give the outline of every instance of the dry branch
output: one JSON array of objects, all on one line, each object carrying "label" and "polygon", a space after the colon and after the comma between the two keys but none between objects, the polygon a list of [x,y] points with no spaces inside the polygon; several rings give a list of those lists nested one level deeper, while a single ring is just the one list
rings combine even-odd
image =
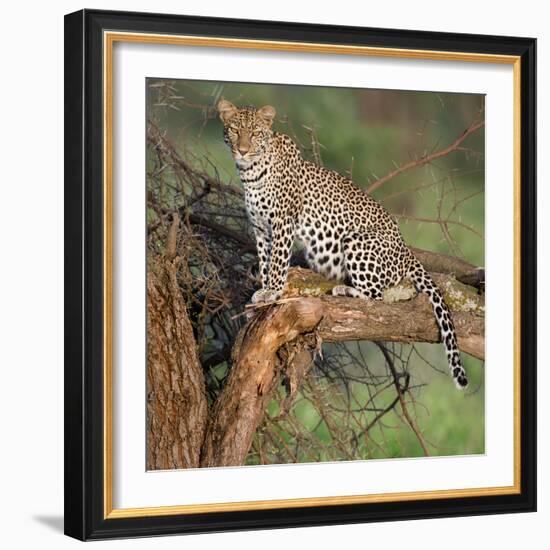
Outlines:
[{"label": "dry branch", "polygon": [[367,189],[367,193],[372,193],[386,182],[403,173],[414,168],[430,163],[455,151],[460,150],[460,145],[467,137],[479,129],[484,126],[484,122],[474,121],[452,144],[445,148],[410,162],[394,170],[371,184]]},{"label": "dry branch", "polygon": [[206,435],[200,466],[226,466],[243,464],[250,447],[256,428],[263,418],[265,410],[278,383],[282,365],[277,356],[277,352],[285,344],[314,329],[322,317],[322,306],[320,302],[307,300],[294,301],[266,309],[258,313],[241,331],[234,348],[234,360],[229,379],[212,412]]},{"label": "dry branch", "polygon": [[485,272],[484,268],[475,266],[457,257],[440,254],[429,251],[411,247],[411,249],[416,257],[428,271],[452,275],[459,281],[464,284],[478,288],[485,283]]},{"label": "dry branch", "polygon": [[425,456],[429,456],[429,453],[426,442],[420,430],[408,411],[408,407],[405,400],[403,390],[399,383],[398,373],[396,371],[393,359],[386,349],[382,344],[378,343],[378,346],[384,357],[388,366],[392,373],[393,381],[396,391],[397,397],[400,403],[403,416],[416,436],[423,451]]}]

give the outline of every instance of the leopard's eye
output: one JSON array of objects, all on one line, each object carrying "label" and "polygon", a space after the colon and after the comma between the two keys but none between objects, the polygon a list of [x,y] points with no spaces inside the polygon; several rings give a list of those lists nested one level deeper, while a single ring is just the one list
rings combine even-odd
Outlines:
[{"label": "leopard's eye", "polygon": [[228,127],[228,132],[232,134],[237,134],[237,128],[235,127]]},{"label": "leopard's eye", "polygon": [[252,137],[259,137],[261,134],[261,132],[257,130],[258,131],[253,131],[252,133]]}]

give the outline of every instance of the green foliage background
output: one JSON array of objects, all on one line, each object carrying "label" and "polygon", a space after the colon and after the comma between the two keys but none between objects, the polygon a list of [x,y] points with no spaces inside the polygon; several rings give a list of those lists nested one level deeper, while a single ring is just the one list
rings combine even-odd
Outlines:
[{"label": "green foliage background", "polygon": [[[148,79],[147,84],[147,116],[154,119],[177,148],[189,151],[198,158],[207,154],[213,162],[207,169],[238,185],[236,169],[222,138],[222,126],[213,107],[221,96],[238,105],[273,105],[277,111],[274,129],[291,135],[301,146],[306,157],[313,157],[316,142],[324,166],[350,176],[357,185],[364,188],[401,165],[449,145],[475,120],[483,119],[484,97],[479,95],[426,92],[207,82]],[[428,165],[411,170],[389,181],[373,193],[399,221],[404,238],[410,245],[445,254],[458,256],[475,265],[484,266],[484,128],[469,136],[461,145],[462,150],[454,152]],[[463,393],[456,390],[448,375],[442,345],[416,344],[419,354],[412,354],[408,367],[418,387],[414,392],[416,417],[433,454],[483,454],[485,446],[484,406],[485,402],[484,367],[483,362],[463,354],[463,358],[470,380],[470,388]],[[393,411],[368,434],[375,444],[358,450],[359,456],[366,458],[422,456],[422,450],[414,434]],[[306,399],[297,397],[293,411],[305,428],[330,447],[334,443],[324,421]],[[362,353],[375,370],[382,359],[373,343],[360,343]],[[334,458],[330,453],[313,457],[304,451],[297,461],[330,460]],[[352,390],[360,408],[369,397],[359,385]],[[280,436],[289,444],[294,443],[282,423]],[[272,419],[277,417],[278,407],[275,401],[268,411]],[[248,463],[258,463],[260,458],[251,452]]]}]

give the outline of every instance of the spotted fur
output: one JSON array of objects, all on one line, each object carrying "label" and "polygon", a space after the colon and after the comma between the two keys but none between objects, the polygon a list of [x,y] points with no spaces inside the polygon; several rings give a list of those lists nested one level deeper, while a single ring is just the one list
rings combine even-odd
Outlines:
[{"label": "spotted fur", "polygon": [[252,302],[273,301],[280,297],[286,280],[292,247],[296,238],[304,244],[308,265],[327,277],[348,282],[334,287],[333,294],[368,299],[381,299],[383,290],[406,278],[412,281],[417,291],[425,293],[430,300],[445,348],[451,372],[457,388],[465,388],[468,382],[461,361],[451,314],[438,287],[404,242],[397,223],[380,204],[339,173],[317,165],[304,159],[295,143],[286,135],[271,130],[275,109],[269,105],[258,109],[251,106],[238,108],[226,100],[218,102],[218,110],[224,125],[224,140],[231,149],[245,192],[246,207],[256,239],[262,288],[254,293]]}]

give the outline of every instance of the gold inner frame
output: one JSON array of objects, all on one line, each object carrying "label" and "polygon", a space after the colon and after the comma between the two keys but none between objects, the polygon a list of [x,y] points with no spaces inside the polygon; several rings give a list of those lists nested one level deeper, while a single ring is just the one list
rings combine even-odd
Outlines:
[{"label": "gold inner frame", "polygon": [[[104,119],[104,320],[104,519],[142,517],[232,511],[239,511],[404,501],[517,494],[521,492],[520,434],[520,376],[521,372],[520,355],[520,233],[521,211],[520,206],[521,174],[520,170],[521,124],[520,116],[521,96],[521,64],[519,56],[355,46],[244,39],[104,31],[103,46],[104,95],[103,99]],[[113,153],[112,146],[113,124],[113,47],[116,42],[122,42],[262,50],[419,59],[505,64],[513,65],[514,121],[514,336],[514,484],[510,486],[359,495],[303,498],[167,506],[113,509],[112,388],[112,273]]]}]

